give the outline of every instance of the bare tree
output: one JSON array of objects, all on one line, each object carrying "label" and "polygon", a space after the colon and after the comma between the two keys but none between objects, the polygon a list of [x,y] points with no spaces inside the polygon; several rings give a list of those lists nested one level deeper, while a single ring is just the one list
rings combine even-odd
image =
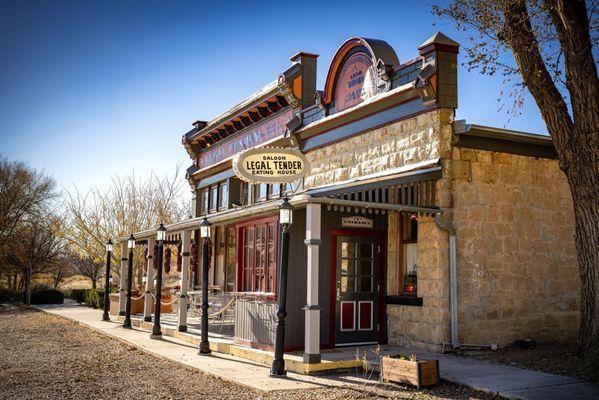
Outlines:
[{"label": "bare tree", "polygon": [[92,283],[92,288],[96,289],[98,279],[102,276],[103,268],[103,262],[98,259],[102,257],[92,257],[86,254],[80,254],[74,253],[68,257],[70,266],[71,265],[75,272],[86,277],[90,279]]},{"label": "bare tree", "polygon": [[10,161],[4,157],[0,157],[0,248],[5,245],[17,229],[20,223],[27,214],[49,202],[57,197],[56,186],[54,179],[43,172],[31,168],[25,163],[18,161]]},{"label": "bare tree", "polygon": [[433,12],[456,22],[458,29],[471,32],[471,46],[466,49],[469,68],[478,68],[485,74],[501,73],[512,86],[512,97],[516,99],[516,110],[521,103],[523,90],[528,90],[536,102],[557,150],[560,166],[566,176],[573,198],[575,225],[575,237],[581,282],[581,323],[579,333],[582,351],[592,363],[599,364],[599,109],[599,82],[593,51],[598,39],[597,1],[570,0],[453,0],[448,7],[434,7]]},{"label": "bare tree", "polygon": [[6,254],[6,260],[24,275],[25,302],[29,307],[31,295],[31,283],[33,275],[45,272],[55,264],[63,250],[63,242],[57,234],[59,225],[59,221],[50,214],[41,214],[30,216],[19,224],[19,228],[14,235],[14,239],[7,244],[8,250]]},{"label": "bare tree", "polygon": [[[82,195],[76,188],[68,194],[66,206],[68,225],[66,236],[72,250],[80,260],[87,260],[88,265],[97,264],[104,265],[105,242],[110,238],[125,236],[132,232],[154,228],[160,223],[170,223],[184,218],[189,215],[182,198],[185,182],[180,176],[178,165],[174,174],[170,176],[159,177],[152,173],[149,179],[145,181],[136,178],[134,174],[123,178],[113,176],[111,187],[107,190],[93,189]],[[138,284],[141,280],[141,266],[144,261],[141,250],[135,249],[135,262]],[[120,246],[115,246],[113,256],[114,275],[119,277]]]}]

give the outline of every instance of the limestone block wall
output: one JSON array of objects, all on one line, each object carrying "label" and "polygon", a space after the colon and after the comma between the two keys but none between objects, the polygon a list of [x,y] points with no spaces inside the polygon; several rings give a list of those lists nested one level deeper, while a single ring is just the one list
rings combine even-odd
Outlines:
[{"label": "limestone block wall", "polygon": [[571,195],[564,176],[556,160],[552,160],[457,147],[452,149],[452,158],[443,162],[444,176],[451,177],[453,221],[457,231],[459,334],[459,342],[481,344],[496,343],[501,346],[507,345],[520,338],[534,338],[541,341],[572,340],[577,333],[579,318],[579,281],[573,233],[574,226]]},{"label": "limestone block wall", "polygon": [[[450,341],[449,287],[448,256],[448,240],[447,233],[437,228],[433,217],[420,215],[419,219],[418,240],[418,296],[422,298],[423,302],[422,306],[395,305],[387,305],[389,343],[397,345],[424,348],[430,350],[441,350],[442,344]],[[388,283],[387,292],[391,294],[397,293],[397,271],[398,264],[392,264],[393,261],[397,262],[396,240],[393,245],[390,238],[388,253],[388,272],[396,278]],[[389,227],[393,220],[397,222],[397,214],[392,212],[389,216]],[[398,234],[396,230],[390,233]]]},{"label": "limestone block wall", "polygon": [[307,189],[320,186],[334,184],[350,179],[372,174],[390,169],[433,159],[440,158],[440,113],[444,111],[434,110],[372,130],[331,144],[311,151],[306,154],[311,166],[310,175],[305,178],[304,185]]}]

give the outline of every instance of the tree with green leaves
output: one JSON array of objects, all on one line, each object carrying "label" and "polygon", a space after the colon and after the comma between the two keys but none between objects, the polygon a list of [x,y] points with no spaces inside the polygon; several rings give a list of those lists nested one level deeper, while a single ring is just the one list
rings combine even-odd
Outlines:
[{"label": "tree with green leaves", "polygon": [[469,69],[477,69],[488,75],[501,74],[510,86],[510,97],[514,102],[513,110],[517,110],[522,102],[524,92],[529,91],[536,103],[557,151],[560,167],[566,176],[572,195],[575,226],[575,238],[581,284],[581,322],[579,332],[581,349],[592,363],[599,363],[599,82],[593,50],[597,43],[598,23],[597,19],[598,1],[570,0],[452,0],[447,6],[433,6],[433,14],[455,21],[458,29],[470,33],[466,64]]}]

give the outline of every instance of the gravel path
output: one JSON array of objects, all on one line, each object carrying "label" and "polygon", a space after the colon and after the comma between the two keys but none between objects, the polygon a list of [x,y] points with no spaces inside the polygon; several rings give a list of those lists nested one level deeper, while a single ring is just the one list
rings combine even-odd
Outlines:
[{"label": "gravel path", "polygon": [[44,313],[12,306],[0,305],[0,399],[209,399],[213,400],[230,399],[315,399],[319,400],[342,399],[490,399],[494,396],[449,384],[443,384],[431,389],[421,390],[400,386],[379,384],[348,389],[332,388],[326,389],[264,393],[231,383],[147,354],[138,349],[67,320]]}]

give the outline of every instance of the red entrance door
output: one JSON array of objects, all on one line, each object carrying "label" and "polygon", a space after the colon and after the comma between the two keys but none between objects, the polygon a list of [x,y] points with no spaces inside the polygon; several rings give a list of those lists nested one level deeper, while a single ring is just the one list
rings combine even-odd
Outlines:
[{"label": "red entrance door", "polygon": [[331,343],[337,346],[378,343],[381,338],[381,321],[382,269],[382,240],[378,232],[358,231],[345,231],[341,230],[333,232],[332,249],[334,256],[332,260],[332,298],[331,317],[334,321],[331,331],[334,337]]}]

